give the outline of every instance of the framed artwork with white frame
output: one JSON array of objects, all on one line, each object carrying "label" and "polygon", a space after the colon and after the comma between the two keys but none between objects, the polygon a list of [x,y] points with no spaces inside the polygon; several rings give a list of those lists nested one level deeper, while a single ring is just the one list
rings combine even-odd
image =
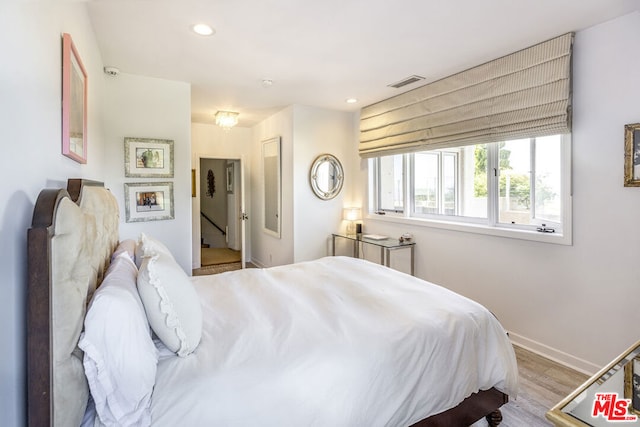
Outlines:
[{"label": "framed artwork with white frame", "polygon": [[126,222],[136,222],[174,219],[173,182],[146,182],[142,183],[124,183],[125,195],[125,206]]},{"label": "framed artwork with white frame", "polygon": [[124,137],[125,173],[125,177],[174,178],[174,141],[165,139],[142,138]]}]

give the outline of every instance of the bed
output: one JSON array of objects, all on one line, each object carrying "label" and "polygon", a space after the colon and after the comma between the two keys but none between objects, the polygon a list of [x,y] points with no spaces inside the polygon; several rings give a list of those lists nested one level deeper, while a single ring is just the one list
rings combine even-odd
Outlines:
[{"label": "bed", "polygon": [[[373,263],[346,257],[328,257],[308,262],[265,269],[253,269],[189,278],[170,308],[182,312],[183,335],[157,329],[146,289],[140,282],[161,280],[180,283],[180,271],[159,269],[172,261],[160,242],[148,236],[141,253],[122,254],[118,231],[119,211],[115,197],[98,182],[73,179],[65,189],[43,189],[35,205],[32,226],[28,231],[27,387],[28,425],[37,426],[101,425],[95,414],[102,398],[94,389],[96,380],[86,359],[93,360],[93,349],[86,343],[96,336],[94,309],[114,280],[112,270],[122,263],[137,276],[138,288],[130,286],[143,302],[144,321],[157,358],[146,375],[154,374],[145,400],[142,423],[159,427],[180,425],[235,426],[468,426],[485,417],[490,426],[497,426],[502,419],[499,408],[517,393],[517,370],[514,352],[504,330],[492,314],[479,304],[438,286]],[[125,320],[117,317],[101,321],[99,330]],[[174,295],[168,283],[165,296],[169,301]],[[111,346],[113,354],[128,350]],[[167,299],[155,304],[166,307]]]}]

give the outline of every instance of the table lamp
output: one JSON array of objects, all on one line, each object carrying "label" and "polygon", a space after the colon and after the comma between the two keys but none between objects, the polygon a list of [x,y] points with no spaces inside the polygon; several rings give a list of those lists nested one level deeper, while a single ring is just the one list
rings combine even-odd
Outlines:
[{"label": "table lamp", "polygon": [[356,228],[355,221],[361,220],[361,209],[358,207],[343,208],[343,216],[344,220],[349,221],[346,231],[348,235],[352,235],[356,233]]}]

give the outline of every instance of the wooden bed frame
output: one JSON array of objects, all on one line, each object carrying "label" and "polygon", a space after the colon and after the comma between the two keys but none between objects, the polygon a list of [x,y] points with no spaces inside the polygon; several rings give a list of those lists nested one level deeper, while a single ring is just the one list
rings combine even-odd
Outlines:
[{"label": "wooden bed frame", "polygon": [[[54,362],[53,331],[54,269],[52,255],[52,242],[56,234],[56,220],[62,200],[68,199],[79,205],[85,187],[103,187],[103,183],[78,179],[69,179],[67,189],[47,190],[41,191],[34,208],[32,225],[28,232],[27,362],[27,396],[28,426],[32,427],[55,426],[62,425],[56,413],[62,412],[54,403],[58,401],[54,395],[56,376],[53,371],[58,368]],[[497,426],[503,420],[499,408],[509,400],[507,395],[493,388],[472,395],[455,407],[442,413],[431,416],[413,425],[412,427],[469,426],[484,416],[492,427]],[[110,256],[117,242],[107,241],[105,255],[97,254],[99,267],[91,279],[93,283],[88,286],[89,291],[81,299],[85,305],[79,309],[84,313],[95,286],[98,286],[109,263]],[[76,348],[70,358],[80,359],[76,341]],[[98,217],[98,228],[103,227]],[[119,219],[115,217],[116,225]],[[114,218],[109,219],[113,224]]]}]

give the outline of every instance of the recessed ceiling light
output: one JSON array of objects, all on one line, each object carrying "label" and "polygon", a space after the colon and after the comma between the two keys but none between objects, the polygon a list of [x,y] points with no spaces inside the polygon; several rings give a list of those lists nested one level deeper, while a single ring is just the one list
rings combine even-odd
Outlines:
[{"label": "recessed ceiling light", "polygon": [[203,36],[210,36],[212,35],[216,32],[213,28],[206,24],[200,23],[201,24],[196,24],[192,25],[191,29],[197,34]]},{"label": "recessed ceiling light", "polygon": [[355,98],[349,98],[344,102],[351,104],[357,103],[359,101]]}]

